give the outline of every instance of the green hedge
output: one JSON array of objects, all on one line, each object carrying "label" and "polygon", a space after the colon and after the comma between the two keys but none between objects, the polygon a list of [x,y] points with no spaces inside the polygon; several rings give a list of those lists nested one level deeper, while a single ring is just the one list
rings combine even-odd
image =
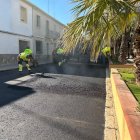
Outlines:
[{"label": "green hedge", "polygon": [[140,103],[140,86],[136,85],[136,84],[135,80],[136,82],[135,78],[135,69],[131,68],[130,69],[126,68],[121,68],[117,70],[120,72],[120,73],[122,77],[122,78],[126,83],[130,90],[133,94],[139,103]]}]

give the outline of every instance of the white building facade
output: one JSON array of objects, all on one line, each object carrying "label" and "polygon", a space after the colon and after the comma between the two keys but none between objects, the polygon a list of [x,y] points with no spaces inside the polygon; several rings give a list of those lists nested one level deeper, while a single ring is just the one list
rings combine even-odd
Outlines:
[{"label": "white building facade", "polygon": [[0,25],[0,65],[15,64],[17,63],[16,59],[18,54],[28,47],[32,49],[33,51],[33,55],[37,58],[38,58],[40,63],[45,63],[51,59],[52,50],[57,46],[56,41],[59,37],[62,32],[64,25],[59,22],[51,17],[41,10],[32,4],[25,0],[1,0],[0,3],[0,16],[1,20]]},{"label": "white building facade", "polygon": [[52,53],[53,49],[55,49],[56,48],[58,43],[57,44],[58,39],[62,34],[63,28],[64,30],[64,25],[51,17],[44,12],[38,8],[34,6],[33,9],[33,40],[34,52],[37,59],[39,61],[43,63],[45,63],[46,60],[51,60]]}]

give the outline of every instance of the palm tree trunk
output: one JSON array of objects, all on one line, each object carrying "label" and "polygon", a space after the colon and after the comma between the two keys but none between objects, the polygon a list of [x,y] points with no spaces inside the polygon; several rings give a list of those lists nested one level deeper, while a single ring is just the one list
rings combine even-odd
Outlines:
[{"label": "palm tree trunk", "polygon": [[136,82],[139,86],[140,84],[140,20],[139,23],[135,31],[135,33],[134,40],[135,38],[134,44],[134,48],[136,53],[136,57],[134,61],[135,62],[136,72]]},{"label": "palm tree trunk", "polygon": [[122,36],[122,40],[120,48],[119,63],[120,61],[123,65],[124,64],[128,61],[126,61],[127,51],[127,33],[125,30],[125,32]]},{"label": "palm tree trunk", "polygon": [[111,46],[110,44],[111,50],[111,57],[115,57],[115,50],[116,40],[115,39],[111,39]]},{"label": "palm tree trunk", "polygon": [[120,37],[116,39],[116,47],[115,45],[116,49],[115,51],[115,55],[118,59],[119,55],[120,49],[122,39],[121,35]]}]

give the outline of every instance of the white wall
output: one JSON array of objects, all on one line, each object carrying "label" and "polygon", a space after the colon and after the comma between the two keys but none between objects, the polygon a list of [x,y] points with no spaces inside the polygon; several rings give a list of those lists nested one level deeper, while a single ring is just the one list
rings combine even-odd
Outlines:
[{"label": "white wall", "polygon": [[[47,54],[51,55],[54,48],[54,40],[50,39],[46,39],[46,22],[48,19],[49,23],[49,29],[52,31],[54,31],[54,26],[56,26],[56,32],[62,32],[63,26],[58,22],[54,20],[46,14],[37,8],[33,7],[29,4],[25,2],[22,0],[0,0],[0,20],[1,18],[0,24],[0,54],[18,54],[19,52],[19,40],[23,40],[28,41],[30,42],[30,46],[34,53],[35,55],[36,51],[35,48],[36,48],[35,41],[37,40],[41,40],[43,44],[43,54],[41,55],[47,55]],[[27,8],[27,23],[20,21],[20,6]],[[39,28],[36,27],[36,15],[40,15],[41,19],[41,27]],[[48,48],[47,50],[46,44],[49,43],[49,52],[47,52]],[[10,33],[2,33],[1,31],[8,32]],[[35,36],[33,39],[32,36]],[[39,36],[40,38],[40,39],[38,38]],[[13,34],[8,34],[11,33]],[[28,37],[23,37],[26,36]]]},{"label": "white wall", "polygon": [[[64,26],[55,20],[54,20],[46,14],[43,14],[45,13],[36,8],[33,8],[33,35],[36,36],[45,37],[46,35],[46,22],[48,19],[49,23],[49,30],[52,31],[61,33],[64,27]],[[41,20],[41,24],[40,27],[37,27],[36,24],[37,21],[36,20],[37,15],[39,15]]]},{"label": "white wall", "polygon": [[[49,21],[49,29],[52,30],[53,30],[54,25],[53,27],[54,24],[52,19],[48,16],[39,10],[35,8],[33,8],[33,35],[36,36],[41,37],[45,37],[46,35],[46,21]],[[37,27],[36,25],[37,19],[37,15],[41,16],[40,17],[41,23],[40,27]]]},{"label": "white wall", "polygon": [[[0,30],[10,32],[24,35],[28,36],[32,36],[32,7],[29,5],[19,0],[0,0],[0,20],[1,18],[0,26]],[[26,8],[27,8],[27,23],[22,23],[24,22],[20,21],[20,7],[21,5]]]},{"label": "white wall", "polygon": [[11,30],[11,26],[12,26],[11,22],[12,8],[11,9],[12,5],[11,7],[12,1],[10,0],[0,0],[0,30],[9,31]]},{"label": "white wall", "polygon": [[[46,38],[46,21],[49,21],[49,30],[55,32],[60,33],[61,35],[62,29],[65,27],[58,22],[54,20],[46,14],[35,7],[33,9],[33,32],[34,40],[33,38],[34,42],[33,40],[34,44],[33,42],[34,48],[34,52],[36,52],[35,47],[36,49],[36,43],[35,45],[36,40],[38,40],[42,41],[43,49],[43,53],[40,55],[52,55],[52,52],[54,48],[54,43],[56,43],[56,39],[54,42],[53,37],[52,39],[50,35],[48,39],[48,35]],[[41,16],[40,17],[40,21],[41,21],[40,27],[37,27],[37,15]],[[49,49],[47,49],[47,42],[49,45]],[[46,51],[50,50],[49,51],[49,52]],[[54,27],[55,25],[55,29]]]},{"label": "white wall", "polygon": [[[17,0],[13,0],[14,2],[12,4],[12,13],[13,11],[12,18],[12,32],[15,32],[23,35],[32,36],[32,7],[29,5],[21,1]],[[21,21],[20,20],[20,6],[22,6],[27,9],[27,23],[25,23]]]},{"label": "white wall", "polygon": [[[27,37],[18,36],[2,33],[0,33],[0,54],[18,54],[19,52],[19,40],[23,40],[28,41],[30,42],[30,46],[32,46],[32,39]],[[32,50],[32,47],[31,48]]]}]

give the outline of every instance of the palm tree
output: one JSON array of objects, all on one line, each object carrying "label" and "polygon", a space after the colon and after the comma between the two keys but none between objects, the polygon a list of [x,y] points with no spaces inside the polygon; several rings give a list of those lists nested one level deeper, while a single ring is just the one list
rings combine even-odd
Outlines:
[{"label": "palm tree", "polygon": [[122,37],[121,36],[115,39],[112,39],[111,42],[111,49],[112,47],[111,51],[112,49],[111,53],[111,57],[113,61],[118,62],[118,58],[120,54],[119,52],[120,52],[121,41]]},{"label": "palm tree", "polygon": [[137,21],[138,21],[136,26],[136,30],[135,30],[133,38],[134,42],[133,48],[135,52],[135,58],[134,62],[135,64],[134,65],[136,69],[135,76],[136,74],[136,81],[137,85],[139,85],[140,87],[140,4],[139,0],[137,0],[133,2],[136,6],[137,7],[136,10],[138,16]]},{"label": "palm tree", "polygon": [[122,40],[122,36],[121,36],[117,38],[116,41],[116,47],[115,45],[116,49],[116,55],[117,61],[120,54],[120,48]]},{"label": "palm tree", "polygon": [[[110,43],[111,39],[115,40],[119,37],[124,34],[126,29],[131,27],[131,23],[136,20],[135,19],[137,14],[135,12],[135,5],[140,1],[138,0],[87,0],[70,0],[76,4],[76,6],[72,9],[75,16],[75,20],[69,24],[68,25],[65,30],[65,32],[62,37],[62,42],[66,52],[69,52],[76,48],[77,44],[81,43],[84,44],[82,48],[83,51],[85,51],[88,45],[86,44],[91,44],[91,52],[90,56],[92,60],[97,58],[102,47],[106,45],[106,44],[110,46]],[[135,61],[136,69],[136,73],[137,83],[139,83],[140,85],[140,37],[139,39],[140,33],[140,21],[136,31],[135,47],[137,56]],[[125,39],[124,35],[123,38]]]},{"label": "palm tree", "polygon": [[135,39],[134,44],[134,48],[136,53],[136,57],[134,61],[135,62],[136,72],[136,82],[139,86],[140,84],[140,15],[139,17],[139,21],[137,27],[135,31],[134,38]]},{"label": "palm tree", "polygon": [[127,58],[128,50],[128,43],[130,38],[130,34],[131,28],[129,29],[125,29],[125,31],[122,36],[120,48],[120,52],[118,53],[120,53],[119,58],[119,62],[122,62],[120,63],[125,64],[127,61],[126,56]]},{"label": "palm tree", "polygon": [[104,0],[72,0],[76,5],[73,9],[74,14],[75,16],[75,20],[69,24],[68,25],[65,30],[65,32],[62,38],[63,44],[66,52],[68,52],[72,50],[76,47],[79,42],[83,44],[82,50],[85,51],[88,43],[90,42],[91,46],[91,59],[93,59],[97,58],[102,47],[102,46],[109,45],[110,47],[110,42],[111,38],[115,39],[119,37],[125,30],[127,27],[132,21],[135,14],[133,9],[133,5],[130,1]]}]

